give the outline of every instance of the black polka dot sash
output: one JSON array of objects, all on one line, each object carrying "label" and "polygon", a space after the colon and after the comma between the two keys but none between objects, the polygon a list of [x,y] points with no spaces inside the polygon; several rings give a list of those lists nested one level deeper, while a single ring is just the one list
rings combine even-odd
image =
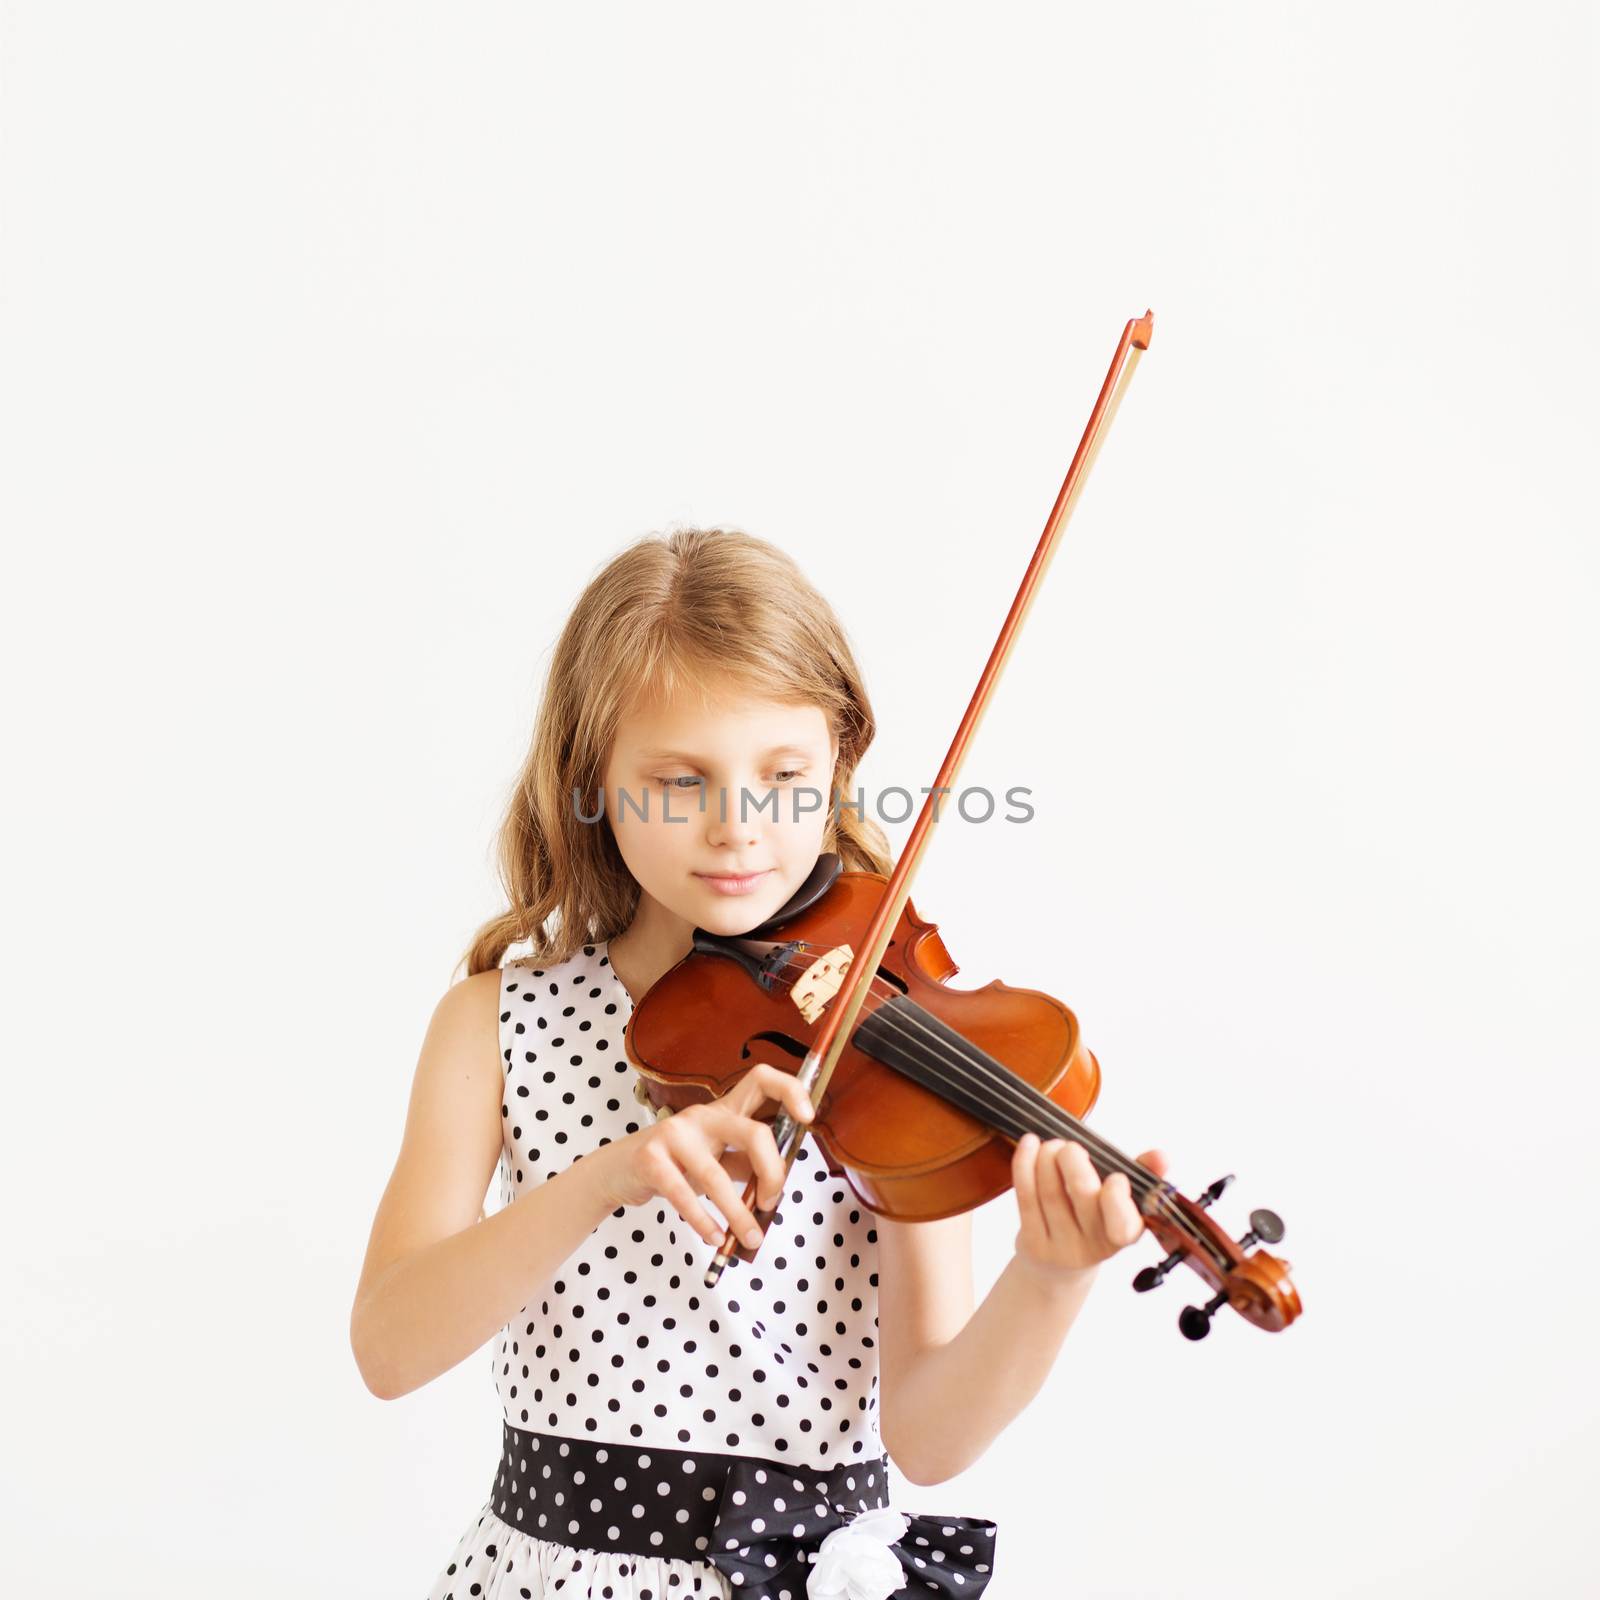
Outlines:
[{"label": "black polka dot sash", "polygon": [[[941,1597],[980,1596],[992,1575],[996,1527],[982,1518],[905,1514],[884,1506],[867,1509],[849,1494],[850,1471],[796,1475],[793,1466],[739,1459],[729,1469],[708,1555],[738,1593],[752,1600],[881,1600],[896,1594],[933,1594]],[[828,1480],[846,1479],[844,1498],[833,1495]]]},{"label": "black polka dot sash", "polygon": [[617,1444],[518,1429],[504,1422],[502,1457],[490,1499],[499,1520],[527,1535],[573,1547],[714,1563],[737,1593],[760,1600],[808,1600],[807,1578],[821,1580],[808,1594],[846,1594],[845,1577],[869,1594],[872,1576],[894,1584],[881,1593],[980,1596],[992,1569],[995,1528],[980,1518],[907,1516],[890,1510],[887,1458],[820,1469],[722,1453]]}]

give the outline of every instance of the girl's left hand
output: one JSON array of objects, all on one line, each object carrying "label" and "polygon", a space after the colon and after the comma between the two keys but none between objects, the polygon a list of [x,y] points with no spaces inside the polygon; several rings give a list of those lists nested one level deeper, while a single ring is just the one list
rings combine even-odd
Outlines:
[{"label": "girl's left hand", "polygon": [[[1079,1142],[1057,1138],[1044,1141],[1030,1131],[1015,1145],[1011,1170],[1020,1218],[1014,1253],[1031,1270],[1051,1283],[1067,1284],[1133,1242],[1144,1232],[1144,1221],[1133,1201],[1127,1175],[1117,1172],[1102,1181]],[[1161,1150],[1148,1150],[1136,1159],[1159,1177],[1169,1165]]]}]

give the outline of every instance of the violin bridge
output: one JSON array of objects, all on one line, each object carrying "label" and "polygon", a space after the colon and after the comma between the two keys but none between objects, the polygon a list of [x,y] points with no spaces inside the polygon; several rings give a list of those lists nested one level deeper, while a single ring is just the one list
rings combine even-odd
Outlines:
[{"label": "violin bridge", "polygon": [[820,956],[804,971],[791,987],[791,997],[808,1024],[815,1024],[828,1004],[837,994],[853,960],[853,951],[847,943],[836,947]]}]

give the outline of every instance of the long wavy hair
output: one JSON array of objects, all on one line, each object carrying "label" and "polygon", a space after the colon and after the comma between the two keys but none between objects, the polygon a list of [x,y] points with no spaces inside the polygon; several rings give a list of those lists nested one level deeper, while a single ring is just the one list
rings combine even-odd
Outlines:
[{"label": "long wavy hair", "polygon": [[556,642],[530,744],[498,831],[498,868],[508,907],[479,927],[463,956],[468,976],[500,966],[510,946],[528,941],[540,965],[556,965],[586,945],[622,933],[634,916],[640,890],[618,851],[608,818],[585,824],[599,812],[599,793],[616,729],[642,693],[698,696],[703,704],[728,685],[783,702],[820,706],[839,744],[823,850],[838,853],[845,870],[892,871],[887,836],[861,810],[841,808],[837,801],[855,797],[855,771],[875,736],[876,723],[859,669],[839,619],[789,555],[763,539],[730,527],[690,528],[643,536],[606,563],[585,588]]}]

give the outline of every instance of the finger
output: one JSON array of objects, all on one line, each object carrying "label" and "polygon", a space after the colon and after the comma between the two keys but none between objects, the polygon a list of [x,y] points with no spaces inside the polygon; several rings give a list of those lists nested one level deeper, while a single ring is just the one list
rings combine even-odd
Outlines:
[{"label": "finger", "polygon": [[680,1157],[680,1164],[697,1191],[713,1200],[737,1235],[751,1248],[757,1247],[763,1236],[756,1218],[743,1199],[743,1188],[737,1185],[701,1141],[697,1141]]},{"label": "finger", "polygon": [[713,1102],[694,1106],[661,1124],[662,1156],[684,1175],[693,1193],[714,1199],[726,1222],[713,1218],[713,1226],[718,1229],[716,1240],[719,1244],[728,1225],[747,1241],[755,1220],[742,1201],[744,1184],[736,1185],[720,1163],[731,1123],[742,1123],[740,1119]]},{"label": "finger", "polygon": [[659,1193],[673,1204],[681,1218],[712,1246],[720,1245],[725,1229],[702,1202],[670,1155],[664,1153],[651,1179]]},{"label": "finger", "polygon": [[1061,1138],[1051,1138],[1042,1144],[1039,1152],[1038,1183],[1042,1212],[1048,1236],[1054,1244],[1059,1245],[1074,1238],[1079,1231],[1071,1200],[1067,1192],[1063,1167],[1063,1156],[1068,1144]]},{"label": "finger", "polygon": [[777,1068],[770,1063],[757,1062],[747,1070],[719,1102],[742,1116],[751,1116],[767,1102],[775,1098]]},{"label": "finger", "polygon": [[1168,1158],[1164,1152],[1157,1148],[1146,1151],[1137,1158],[1139,1164],[1145,1167],[1158,1177],[1164,1177],[1168,1170],[1170,1164]]},{"label": "finger", "polygon": [[724,1106],[713,1105],[704,1108],[704,1117],[713,1137],[722,1139],[723,1144],[745,1150],[758,1181],[758,1202],[763,1210],[769,1209],[781,1194],[785,1176],[785,1168],[770,1126],[747,1116],[742,1116]]},{"label": "finger", "polygon": [[1101,1229],[1108,1243],[1115,1249],[1122,1249],[1134,1242],[1143,1230],[1143,1222],[1131,1198],[1131,1186],[1127,1175],[1118,1171],[1107,1178],[1101,1186],[1099,1200]]},{"label": "finger", "polygon": [[723,1099],[742,1115],[751,1116],[769,1101],[778,1101],[797,1123],[806,1124],[814,1119],[814,1110],[810,1098],[797,1076],[769,1063],[757,1063]]},{"label": "finger", "polygon": [[1079,1229],[1097,1251],[1102,1251],[1105,1243],[1099,1209],[1100,1178],[1082,1145],[1074,1141],[1066,1141],[1065,1149],[1059,1163],[1062,1171],[1063,1184]]},{"label": "finger", "polygon": [[1038,1188],[1038,1158],[1041,1142],[1037,1134],[1030,1131],[1025,1133],[1015,1146],[1012,1161],[1012,1176],[1021,1228],[1031,1241],[1048,1239]]}]

